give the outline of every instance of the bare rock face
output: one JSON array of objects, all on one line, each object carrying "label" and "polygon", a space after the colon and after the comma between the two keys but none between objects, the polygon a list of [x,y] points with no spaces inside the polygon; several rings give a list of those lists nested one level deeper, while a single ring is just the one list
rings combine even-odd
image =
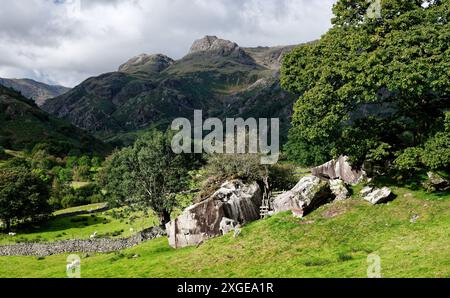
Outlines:
[{"label": "bare rock face", "polygon": [[393,194],[391,190],[386,187],[380,188],[382,189],[376,188],[371,190],[370,192],[368,188],[364,193],[366,193],[367,194],[363,196],[363,199],[369,202],[374,205],[384,203],[392,199],[393,198]]},{"label": "bare rock face", "polygon": [[141,54],[141,55],[134,57],[129,60],[124,64],[119,67],[119,72],[130,73],[144,72],[149,73],[158,73],[162,71],[167,68],[174,63],[174,60],[164,55],[160,54],[153,55]]},{"label": "bare rock face", "polygon": [[239,224],[244,224],[255,220],[259,218],[259,209],[262,204],[262,194],[259,186],[256,182],[248,186],[239,180],[224,183],[220,189],[209,198],[204,201],[187,208],[180,216],[166,225],[170,245],[175,248],[179,248],[198,244],[213,237],[221,235],[232,230]]},{"label": "bare rock face", "polygon": [[332,194],[328,183],[314,176],[308,176],[301,179],[300,181],[293,189],[278,196],[273,200],[272,205],[275,213],[276,213],[292,210],[299,214],[301,209],[305,214],[315,209],[321,205],[330,201],[335,198]]},{"label": "bare rock face", "polygon": [[334,179],[329,181],[331,190],[333,195],[335,195],[335,200],[340,201],[346,200],[350,195],[350,193],[346,186],[345,182],[342,180],[338,179]]},{"label": "bare rock face", "polygon": [[374,188],[370,186],[367,186],[363,188],[360,192],[360,194],[364,197],[371,193],[374,189]]},{"label": "bare rock face", "polygon": [[326,163],[322,165],[312,169],[312,174],[317,177],[331,180],[334,179],[341,179],[346,183],[354,185],[359,183],[366,175],[365,171],[352,168],[352,167],[348,161],[348,157],[344,156],[340,156],[337,160],[333,160]]},{"label": "bare rock face", "polygon": [[239,45],[231,41],[221,39],[215,36],[206,36],[203,38],[195,41],[191,47],[188,55],[191,55],[200,53],[225,57],[230,57],[241,63],[246,64],[254,64],[255,62]]},{"label": "bare rock face", "polygon": [[189,54],[200,52],[211,51],[223,51],[223,53],[230,53],[239,47],[236,43],[229,41],[221,39],[215,36],[205,36],[204,38],[194,41],[194,42],[190,49]]},{"label": "bare rock face", "polygon": [[260,215],[260,207],[262,204],[262,193],[259,185],[255,183],[248,185],[239,180],[236,180],[224,183],[221,187],[212,197],[213,199],[221,201],[224,203],[224,209],[226,216],[240,224],[244,224],[259,219]]},{"label": "bare rock face", "polygon": [[231,219],[224,217],[221,222],[220,225],[220,232],[223,236],[224,235],[236,230],[237,225],[238,226],[237,222]]}]

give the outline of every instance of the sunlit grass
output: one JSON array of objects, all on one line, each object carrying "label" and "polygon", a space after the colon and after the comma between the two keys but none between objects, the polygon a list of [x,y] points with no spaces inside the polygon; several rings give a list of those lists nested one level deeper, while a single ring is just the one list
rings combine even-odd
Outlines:
[{"label": "sunlit grass", "polygon": [[[320,208],[302,220],[293,218],[289,213],[283,213],[269,219],[255,222],[243,228],[241,235],[237,238],[229,235],[209,241],[198,248],[194,247],[176,250],[169,247],[166,238],[157,239],[119,253],[93,255],[87,258],[82,256],[81,271],[82,277],[358,277],[367,277],[367,256],[373,252],[381,257],[382,277],[450,277],[450,249],[449,242],[450,220],[450,196],[429,195],[420,191],[398,187],[394,189],[398,198],[388,204],[373,206],[359,198],[356,191],[351,199],[344,202],[336,202]],[[0,277],[65,277],[66,255],[58,255],[39,260],[34,257],[0,257]],[[414,214],[419,216],[416,222],[410,222]],[[130,258],[136,255],[140,257]]]}]

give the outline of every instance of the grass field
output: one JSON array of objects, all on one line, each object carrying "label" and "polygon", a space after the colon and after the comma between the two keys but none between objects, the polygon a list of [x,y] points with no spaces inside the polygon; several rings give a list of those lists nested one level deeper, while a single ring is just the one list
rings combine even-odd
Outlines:
[{"label": "grass field", "polygon": [[[295,219],[288,213],[280,214],[269,219],[253,223],[243,228],[241,235],[237,239],[229,235],[209,241],[198,248],[194,247],[176,250],[169,247],[165,238],[154,240],[122,252],[107,254],[99,254],[88,257],[82,256],[81,267],[81,277],[278,277],[367,277],[367,256],[373,252],[381,257],[382,277],[450,277],[450,197],[447,193],[439,195],[432,195],[400,187],[391,187],[399,197],[388,204],[372,206],[355,195],[345,202],[336,202],[322,207],[303,219]],[[0,277],[65,277],[66,255],[60,255],[38,259],[34,257],[0,257]],[[410,222],[414,214],[419,216],[416,222]],[[140,258],[130,258],[137,254]]]},{"label": "grass field", "polygon": [[[144,213],[133,213],[127,218],[136,217],[132,222],[128,219],[120,219],[113,215],[114,210],[109,211],[100,213],[67,217],[56,217],[39,226],[18,230],[16,236],[10,236],[6,234],[0,234],[0,245],[13,244],[20,242],[51,242],[70,239],[88,239],[95,231],[101,237],[127,237],[146,228],[154,226],[158,224],[157,218],[152,215],[144,216]],[[83,210],[84,209],[92,208],[104,206],[104,204],[94,204],[75,208],[67,209],[57,212],[59,214]]]}]

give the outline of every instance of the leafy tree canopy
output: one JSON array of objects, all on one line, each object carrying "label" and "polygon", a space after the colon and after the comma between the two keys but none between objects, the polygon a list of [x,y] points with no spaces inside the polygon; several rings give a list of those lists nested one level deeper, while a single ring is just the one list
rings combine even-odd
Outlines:
[{"label": "leafy tree canopy", "polygon": [[150,208],[158,214],[161,220],[161,224],[167,223],[170,219],[170,213],[177,204],[176,194],[187,189],[189,181],[189,171],[192,167],[192,161],[191,156],[175,154],[172,150],[171,145],[171,135],[162,133],[157,131],[152,131],[139,138],[133,146],[126,148],[113,154],[107,161],[101,176],[102,183],[107,191],[112,204],[116,206],[126,206],[139,209],[146,210]]},{"label": "leafy tree canopy", "polygon": [[23,168],[9,168],[7,169],[0,169],[0,220],[7,225],[8,230],[13,221],[33,219],[40,216],[47,215],[50,213],[50,207],[47,201],[49,195],[49,191],[46,184],[34,174]]},{"label": "leafy tree canopy", "polygon": [[[365,0],[340,0],[334,7],[333,28],[318,41],[295,49],[285,57],[282,69],[282,87],[292,92],[302,94],[294,108],[293,125],[287,146],[287,152],[297,152],[293,158],[306,164],[316,163],[341,154],[349,155],[356,164],[360,164],[365,160],[392,160],[403,150],[423,145],[442,128],[444,112],[450,108],[448,80],[450,76],[450,29],[448,21],[450,17],[450,1],[382,0],[379,17],[369,18],[366,13],[371,3]],[[325,143],[329,156],[319,149]],[[432,146],[446,145],[434,142]],[[309,151],[302,154],[300,150]]]}]

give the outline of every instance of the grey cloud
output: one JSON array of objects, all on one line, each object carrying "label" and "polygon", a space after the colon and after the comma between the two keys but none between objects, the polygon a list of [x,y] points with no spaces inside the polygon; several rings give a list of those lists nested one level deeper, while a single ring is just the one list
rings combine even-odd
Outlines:
[{"label": "grey cloud", "polygon": [[193,41],[205,35],[216,35],[236,42],[242,46],[263,46],[295,44],[319,38],[330,27],[331,7],[335,0],[145,0],[81,0],[80,5],[81,10],[77,11],[76,0],[3,0],[0,12],[0,77],[29,77],[40,80],[72,86],[91,76],[114,70],[122,63],[131,57],[141,53],[163,53],[177,59],[185,55]]}]

